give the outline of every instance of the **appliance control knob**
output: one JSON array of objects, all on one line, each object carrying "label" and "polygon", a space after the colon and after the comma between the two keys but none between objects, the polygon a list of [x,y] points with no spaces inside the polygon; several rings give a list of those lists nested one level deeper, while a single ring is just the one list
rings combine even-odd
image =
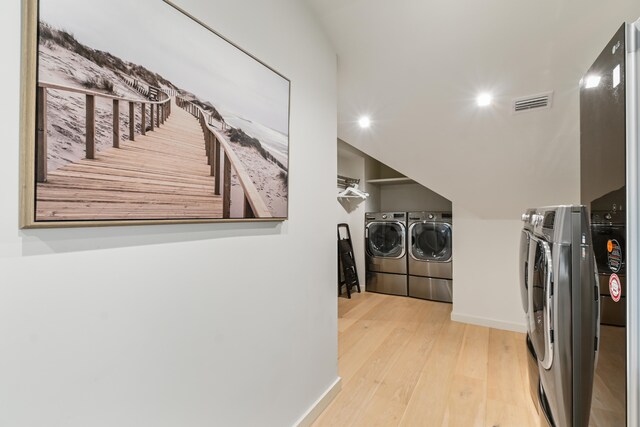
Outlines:
[{"label": "appliance control knob", "polygon": [[383,214],[382,217],[383,219],[387,219],[387,215],[385,214]]},{"label": "appliance control knob", "polygon": [[605,213],[605,219],[607,220],[611,220],[612,218],[612,217],[611,213],[607,213],[606,215]]},{"label": "appliance control knob", "polygon": [[524,213],[526,214],[522,214],[521,219],[524,222],[528,222],[530,218],[530,214]]},{"label": "appliance control knob", "polygon": [[429,214],[428,217],[430,219],[434,219],[434,215],[433,214]]}]

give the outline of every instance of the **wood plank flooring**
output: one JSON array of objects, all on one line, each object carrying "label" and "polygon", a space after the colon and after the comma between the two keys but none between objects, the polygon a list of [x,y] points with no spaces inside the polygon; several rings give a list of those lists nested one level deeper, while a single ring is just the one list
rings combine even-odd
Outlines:
[{"label": "wood plank flooring", "polygon": [[339,373],[343,380],[342,391],[313,425],[317,427],[326,426],[453,426],[519,427],[536,426],[536,414],[529,395],[524,335],[450,321],[451,305],[409,298],[396,297],[372,293],[353,294],[353,299],[339,298]]},{"label": "wood plank flooring", "polygon": [[214,177],[210,176],[210,168],[207,164],[203,133],[196,119],[173,103],[171,116],[160,127],[144,135],[136,135],[135,141],[121,141],[120,148],[111,148],[97,152],[95,160],[82,159],[49,173],[47,183],[37,184],[36,205],[36,220],[69,220],[216,218],[222,218],[222,197],[214,195]]},{"label": "wood plank flooring", "polygon": [[625,395],[626,391],[626,372],[624,367],[626,366],[625,349],[626,332],[625,328],[612,326],[601,325],[601,334],[600,349],[595,374],[590,423],[590,427],[624,427],[626,423]]}]

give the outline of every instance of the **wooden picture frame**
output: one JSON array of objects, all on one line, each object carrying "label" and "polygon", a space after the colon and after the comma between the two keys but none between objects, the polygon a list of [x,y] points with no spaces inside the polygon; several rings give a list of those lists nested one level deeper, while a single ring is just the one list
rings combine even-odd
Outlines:
[{"label": "wooden picture frame", "polygon": [[[203,46],[218,49],[211,57],[227,59],[228,64],[243,64],[248,68],[219,71],[223,82],[231,76],[241,75],[229,85],[240,89],[238,96],[223,87],[204,86],[208,95],[197,95],[172,82],[175,76],[165,76],[129,58],[125,60],[106,51],[85,44],[64,28],[44,23],[41,4],[81,0],[22,0],[22,57],[20,146],[20,228],[40,228],[170,224],[241,221],[282,221],[288,219],[290,80],[231,42],[168,0],[153,0],[162,10],[162,19],[176,19],[176,23],[200,36]],[[250,75],[245,81],[261,80],[274,83],[272,87],[262,84],[264,92],[253,98],[246,95],[256,88],[242,90],[242,72]],[[266,114],[262,98],[279,107],[270,115]],[[209,97],[210,93],[219,93],[235,110]],[[55,74],[68,59],[62,77]],[[179,75],[181,81],[191,81],[187,72]],[[57,77],[55,82],[44,79],[44,75]],[[192,69],[199,70],[212,66],[205,64]],[[164,66],[164,72],[173,70],[170,65]],[[220,70],[226,61],[218,60]]]}]

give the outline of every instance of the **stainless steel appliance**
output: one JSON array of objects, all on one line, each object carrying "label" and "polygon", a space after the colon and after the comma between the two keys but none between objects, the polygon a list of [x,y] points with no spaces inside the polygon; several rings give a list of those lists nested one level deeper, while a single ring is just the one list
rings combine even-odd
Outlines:
[{"label": "stainless steel appliance", "polygon": [[540,413],[550,426],[587,426],[591,407],[592,390],[599,335],[599,293],[587,211],[584,206],[555,206],[527,210],[523,216],[524,226],[521,236],[520,255],[520,285],[523,307],[527,316],[527,346],[532,397]]},{"label": "stainless steel appliance", "polygon": [[[626,252],[626,239],[625,212],[616,211],[591,211],[591,224],[592,236],[597,265],[600,288],[601,306],[601,324],[623,327],[626,325],[626,262],[624,256]],[[613,273],[618,279],[620,287],[618,295],[612,296],[609,283]]]},{"label": "stainless steel appliance", "polygon": [[408,295],[407,284],[406,237],[407,216],[406,212],[385,212],[381,213],[366,213],[365,218],[366,275],[366,290],[370,291],[404,296]]},{"label": "stainless steel appliance", "polygon": [[523,307],[527,317],[527,344],[532,396],[548,425],[560,427],[581,427],[589,425],[624,426],[640,426],[638,371],[638,327],[640,315],[637,311],[640,300],[631,283],[638,283],[639,226],[638,222],[640,201],[639,179],[640,155],[639,121],[640,75],[640,20],[633,24],[623,24],[603,50],[580,82],[580,130],[581,206],[566,206],[528,210],[523,217],[525,223],[520,246],[520,284]]},{"label": "stainless steel appliance", "polygon": [[627,42],[634,28],[623,24],[607,44],[581,80],[580,89],[580,144],[581,202],[590,212],[590,226],[597,265],[601,304],[601,348],[593,386],[594,404],[591,410],[591,419],[599,424],[605,419],[608,426],[626,426],[626,339],[626,286],[627,254],[626,241],[627,179],[627,125],[638,118],[632,115],[627,117],[627,104],[634,96],[628,96],[627,87],[629,81],[637,80],[638,76],[627,72]]},{"label": "stainless steel appliance", "polygon": [[409,296],[426,299],[452,303],[453,286],[452,281],[452,216],[450,212],[408,212],[408,267],[409,281],[408,286]]}]

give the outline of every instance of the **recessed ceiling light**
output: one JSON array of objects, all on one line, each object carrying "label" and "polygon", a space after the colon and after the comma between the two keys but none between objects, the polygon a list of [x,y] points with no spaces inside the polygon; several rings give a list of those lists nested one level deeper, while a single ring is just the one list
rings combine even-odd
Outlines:
[{"label": "recessed ceiling light", "polygon": [[491,94],[487,93],[481,93],[481,94],[477,96],[476,101],[478,106],[489,106],[492,102],[492,98]]},{"label": "recessed ceiling light", "polygon": [[601,76],[597,75],[591,75],[586,77],[585,84],[585,88],[588,89],[597,87],[600,84]]},{"label": "recessed ceiling light", "polygon": [[362,128],[369,128],[371,125],[371,119],[367,116],[362,116],[358,121],[359,126]]}]

